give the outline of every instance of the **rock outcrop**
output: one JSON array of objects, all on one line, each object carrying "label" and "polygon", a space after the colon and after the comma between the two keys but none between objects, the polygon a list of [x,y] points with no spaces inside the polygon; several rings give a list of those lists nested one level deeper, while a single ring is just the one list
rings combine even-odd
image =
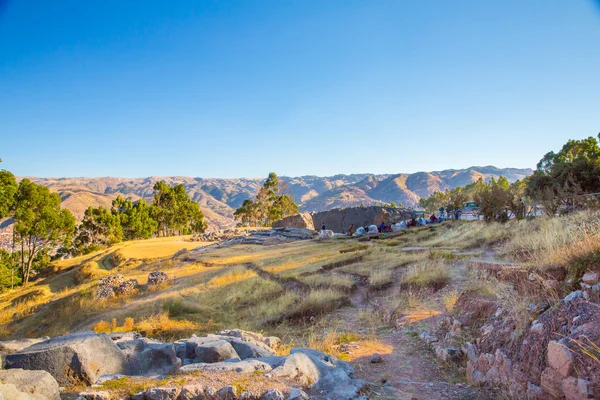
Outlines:
[{"label": "rock outcrop", "polygon": [[120,374],[127,373],[127,361],[125,355],[107,335],[103,334],[99,335],[89,330],[55,338],[39,343],[7,356],[5,363],[6,368],[20,368],[28,370],[43,370],[49,372],[60,385],[68,385],[80,383],[93,384],[103,374]]},{"label": "rock outcrop", "polygon": [[275,227],[290,227],[314,229],[320,230],[324,223],[326,228],[336,233],[346,233],[350,225],[353,224],[355,229],[361,226],[378,225],[382,222],[388,224],[410,219],[412,215],[411,211],[406,209],[374,206],[362,207],[340,208],[314,213],[303,213],[290,216],[274,223]]},{"label": "rock outcrop", "polygon": [[[21,392],[25,394],[30,395],[34,398],[38,398],[46,400],[60,400],[59,386],[56,380],[46,371],[34,370],[10,369],[10,370],[0,370],[0,382],[4,385],[13,385]],[[14,397],[10,397],[0,389],[0,393],[4,394],[6,399],[11,399]],[[17,395],[23,397],[27,396]],[[8,390],[12,392],[9,388]]]},{"label": "rock outcrop", "polygon": [[272,227],[282,227],[303,228],[308,229],[315,230],[315,226],[313,221],[312,214],[307,212],[303,212],[298,214],[292,215],[275,222]]},{"label": "rock outcrop", "polygon": [[[456,317],[447,317],[442,320],[436,333],[422,332],[420,337],[431,345],[439,359],[449,362],[466,362],[466,380],[473,385],[484,385],[502,389],[508,397],[520,399],[582,399],[595,398],[600,394],[595,392],[600,385],[600,365],[588,354],[593,343],[600,343],[600,305],[585,300],[585,291],[574,291],[552,308],[547,304],[533,304],[528,308],[533,320],[520,333],[516,326],[522,326],[522,321],[517,321],[497,303],[483,297],[478,298],[465,294],[461,295],[454,308]],[[472,343],[464,343],[458,346],[463,329],[480,332],[480,336]]]},{"label": "rock outcrop", "polygon": [[[334,400],[354,399],[367,383],[353,378],[354,370],[349,364],[330,355],[308,348],[293,348],[288,356],[278,356],[274,350],[281,341],[275,337],[265,337],[260,334],[236,329],[222,331],[215,335],[182,339],[174,343],[163,343],[131,333],[97,334],[93,332],[80,332],[36,343],[6,357],[6,370],[0,371],[0,392],[6,399],[27,400],[59,400],[59,385],[99,384],[126,376],[166,377],[179,373],[194,377],[194,370],[220,378],[209,382],[218,383],[224,375],[235,382],[236,374],[246,374],[244,379],[258,372],[263,381],[260,394],[246,391],[240,393],[236,384],[224,382],[220,387],[203,387],[200,383],[187,381],[184,385],[162,383],[127,398],[139,400],[170,399],[188,400],[205,398],[234,399],[303,399],[312,398],[299,387],[305,388],[316,396]],[[113,398],[108,388],[95,387],[79,392],[79,400],[101,400]]]},{"label": "rock outcrop", "polygon": [[218,244],[221,246],[229,246],[241,244],[270,245],[274,245],[302,240],[307,240],[315,238],[317,234],[314,230],[299,228],[280,227],[267,230],[260,230],[250,231],[245,235],[239,236],[223,241]]}]

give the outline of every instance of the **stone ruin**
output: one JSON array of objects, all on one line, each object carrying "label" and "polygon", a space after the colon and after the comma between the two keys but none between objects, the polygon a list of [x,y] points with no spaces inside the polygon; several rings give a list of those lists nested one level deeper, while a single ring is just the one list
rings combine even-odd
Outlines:
[{"label": "stone ruin", "polygon": [[130,280],[126,280],[124,276],[120,274],[116,274],[114,275],[110,275],[100,280],[99,285],[96,292],[96,297],[100,299],[107,299],[112,298],[118,295],[128,295],[132,294],[138,285],[138,281],[134,279]]},{"label": "stone ruin", "polygon": [[354,224],[355,229],[361,226],[378,225],[382,222],[389,224],[407,220],[412,217],[412,211],[408,209],[376,206],[371,206],[367,207],[362,207],[340,208],[314,213],[310,212],[299,213],[285,218],[272,224],[274,228],[280,227],[305,228],[315,230],[320,230],[324,222],[327,229],[337,233],[347,233],[349,225]]},{"label": "stone ruin", "polygon": [[[134,400],[249,399],[296,400],[314,398],[346,400],[358,398],[368,382],[353,378],[354,371],[351,365],[330,355],[308,348],[294,348],[286,355],[277,355],[276,349],[281,345],[278,337],[265,337],[261,334],[234,329],[200,337],[195,335],[172,343],[164,343],[143,337],[136,333],[97,334],[88,330],[54,338],[0,341],[0,351],[5,369],[0,371],[0,398],[27,400],[49,399],[60,400],[59,387],[85,384],[91,387],[79,393],[77,400],[94,400],[115,398],[107,389],[96,385],[124,377],[145,377],[158,382],[137,393],[122,398]],[[252,389],[241,389],[234,382],[261,376],[262,384]],[[183,383],[164,383],[166,378],[175,374],[179,378],[187,376]]]}]

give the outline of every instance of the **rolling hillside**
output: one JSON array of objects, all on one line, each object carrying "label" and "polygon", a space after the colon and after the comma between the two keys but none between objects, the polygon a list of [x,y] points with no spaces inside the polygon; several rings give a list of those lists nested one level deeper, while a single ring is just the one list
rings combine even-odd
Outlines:
[{"label": "rolling hillside", "polygon": [[[322,211],[330,208],[356,206],[361,204],[370,205],[379,202],[402,204],[406,206],[415,205],[421,197],[427,196],[437,190],[443,190],[467,184],[480,178],[487,179],[494,177],[505,176],[511,181],[523,178],[533,172],[529,169],[501,168],[488,166],[454,170],[383,175],[365,174],[338,175],[327,177],[308,176],[296,177],[280,177],[287,183],[292,194],[303,211]],[[99,178],[30,178],[36,182],[45,185],[61,195],[64,207],[70,210],[80,219],[88,206],[110,206],[113,199],[120,195],[135,201],[141,198],[151,201],[154,183],[162,180],[171,185],[183,183],[190,196],[201,205],[211,229],[230,227],[234,225],[233,213],[245,200],[254,196],[264,180],[257,178],[220,179],[216,178],[198,178],[177,176],[172,177],[124,178],[103,177]]]}]

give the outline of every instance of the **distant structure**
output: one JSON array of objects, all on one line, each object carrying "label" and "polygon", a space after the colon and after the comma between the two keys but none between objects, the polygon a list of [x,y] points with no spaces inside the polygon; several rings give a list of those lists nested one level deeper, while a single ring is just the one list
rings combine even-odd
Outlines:
[{"label": "distant structure", "polygon": [[327,229],[339,233],[344,233],[348,231],[348,227],[353,224],[355,228],[368,225],[378,225],[382,222],[388,224],[410,219],[412,215],[412,211],[404,208],[399,208],[375,206],[361,207],[340,208],[319,212],[304,212],[287,217],[274,223],[272,227],[291,227],[298,228],[319,229],[324,222]]}]

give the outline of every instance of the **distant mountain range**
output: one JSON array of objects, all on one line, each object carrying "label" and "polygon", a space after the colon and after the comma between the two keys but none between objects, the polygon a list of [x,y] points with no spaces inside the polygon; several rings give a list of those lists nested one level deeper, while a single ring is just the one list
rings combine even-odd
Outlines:
[{"label": "distant mountain range", "polygon": [[[532,173],[532,169],[500,168],[488,166],[454,170],[448,170],[433,172],[421,172],[410,174],[359,174],[325,176],[279,177],[287,183],[301,211],[321,211],[332,208],[395,202],[407,206],[415,206],[421,197],[426,197],[435,191],[449,189],[476,181],[480,178],[487,180],[501,176],[507,177],[511,182],[526,177]],[[136,200],[142,198],[151,201],[154,183],[162,180],[171,185],[183,183],[189,195],[199,203],[204,212],[210,228],[225,228],[234,225],[233,213],[245,200],[254,196],[264,181],[260,178],[248,178],[228,179],[178,177],[120,178],[105,177],[101,178],[29,178],[37,183],[42,184],[59,193],[64,207],[72,211],[80,219],[88,206],[102,206],[110,207],[112,200],[119,195]]]}]

